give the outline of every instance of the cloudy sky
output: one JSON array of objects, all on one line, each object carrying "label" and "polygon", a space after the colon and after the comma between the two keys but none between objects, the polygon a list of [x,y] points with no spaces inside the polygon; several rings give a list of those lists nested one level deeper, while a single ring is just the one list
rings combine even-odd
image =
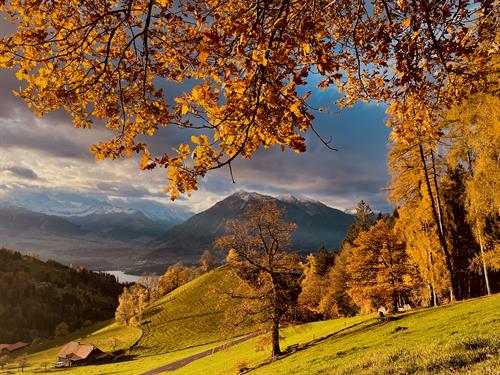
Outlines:
[{"label": "cloudy sky", "polygon": [[[384,125],[384,105],[360,104],[343,113],[316,113],[315,127],[326,138],[332,137],[332,144],[338,151],[330,151],[313,135],[307,134],[307,152],[300,155],[277,149],[259,151],[251,161],[240,160],[232,166],[236,183],[232,183],[228,170],[218,170],[211,173],[200,183],[200,190],[189,199],[182,198],[172,203],[162,192],[167,183],[164,170],[140,171],[138,167],[139,160],[133,159],[114,161],[95,161],[88,148],[96,141],[109,138],[109,133],[99,128],[85,130],[73,128],[66,113],[52,113],[40,119],[32,116],[23,101],[12,95],[11,90],[20,86],[13,71],[2,70],[0,77],[0,200],[35,193],[40,194],[67,193],[117,202],[138,208],[143,204],[159,203],[168,207],[181,207],[197,213],[237,190],[250,190],[273,195],[290,194],[317,199],[331,206],[343,209],[352,209],[360,199],[367,200],[375,210],[387,211],[391,209],[382,190],[387,185],[386,159],[388,130]],[[177,129],[163,129],[155,137],[155,148],[168,150],[182,136]],[[315,107],[331,105],[334,98],[334,91],[320,91],[311,84],[312,95],[309,102]],[[6,32],[0,28],[0,35]]]}]

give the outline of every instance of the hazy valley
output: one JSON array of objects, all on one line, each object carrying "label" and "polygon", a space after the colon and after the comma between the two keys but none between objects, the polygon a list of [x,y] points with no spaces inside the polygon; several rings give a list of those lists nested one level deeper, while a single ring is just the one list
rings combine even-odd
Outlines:
[{"label": "hazy valley", "polygon": [[338,249],[354,219],[352,215],[306,198],[301,199],[291,196],[272,197],[256,193],[240,191],[223,199],[212,207],[181,221],[189,213],[185,213],[181,216],[173,214],[167,221],[168,214],[163,214],[161,221],[136,209],[116,207],[111,205],[89,205],[78,210],[70,208],[78,205],[78,201],[66,201],[67,211],[62,208],[48,210],[40,205],[33,204],[33,208],[45,212],[37,212],[18,206],[9,206],[7,201],[0,204],[0,246],[26,252],[31,251],[46,259],[54,259],[66,264],[81,265],[98,270],[120,270],[139,275],[146,271],[164,272],[166,267],[177,262],[196,264],[204,250],[213,250],[215,238],[224,234],[227,220],[241,217],[250,204],[262,201],[274,201],[287,212],[287,220],[297,224],[298,228],[293,235],[292,249],[303,254],[314,252],[323,246],[331,250]]}]

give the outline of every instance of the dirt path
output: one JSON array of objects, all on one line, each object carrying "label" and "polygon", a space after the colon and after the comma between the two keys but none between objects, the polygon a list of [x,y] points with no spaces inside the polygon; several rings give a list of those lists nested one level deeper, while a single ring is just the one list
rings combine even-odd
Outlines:
[{"label": "dirt path", "polygon": [[220,351],[248,340],[257,336],[260,333],[254,333],[244,337],[234,340],[226,344],[215,347],[184,358],[170,363],[160,367],[147,371],[139,375],[154,375],[159,374],[163,372],[176,370],[194,361],[208,356]]}]

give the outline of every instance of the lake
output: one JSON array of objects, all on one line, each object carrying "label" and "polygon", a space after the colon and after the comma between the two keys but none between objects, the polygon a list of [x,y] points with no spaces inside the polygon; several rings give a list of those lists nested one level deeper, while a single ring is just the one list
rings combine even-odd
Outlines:
[{"label": "lake", "polygon": [[102,271],[108,274],[114,275],[118,280],[118,281],[123,283],[128,282],[135,282],[141,277],[136,275],[127,274],[122,271],[117,270],[114,270],[110,271]]}]

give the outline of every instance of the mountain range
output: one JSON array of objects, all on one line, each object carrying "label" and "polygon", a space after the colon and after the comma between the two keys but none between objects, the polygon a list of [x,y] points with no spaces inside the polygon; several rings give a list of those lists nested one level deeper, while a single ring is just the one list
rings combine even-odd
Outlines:
[{"label": "mountain range", "polygon": [[355,221],[353,216],[337,209],[328,206],[318,201],[290,196],[280,196],[276,197],[243,191],[239,191],[227,197],[210,208],[193,216],[184,222],[175,226],[150,243],[156,249],[145,259],[159,263],[170,263],[178,261],[191,262],[197,262],[202,252],[206,249],[212,249],[214,238],[225,234],[225,223],[230,219],[241,217],[249,205],[261,201],[273,201],[286,212],[285,221],[297,223],[297,228],[292,237],[292,249],[304,253],[315,252],[321,246],[331,249],[337,249],[347,233],[347,229]]},{"label": "mountain range", "polygon": [[164,226],[151,220],[140,211],[132,210],[121,210],[101,212],[96,212],[83,216],[70,216],[62,217],[33,211],[20,207],[0,207],[0,235],[14,238],[18,237],[51,235],[72,238],[92,238],[111,241],[144,243],[158,236],[166,230]]},{"label": "mountain range", "polygon": [[51,197],[46,200],[28,199],[22,201],[0,202],[0,245],[22,251],[32,250],[44,258],[51,258],[64,263],[80,264],[95,269],[122,269],[137,273],[147,270],[163,271],[166,265],[180,261],[186,263],[197,263],[202,252],[206,249],[212,249],[214,238],[225,234],[226,220],[241,217],[249,205],[261,201],[273,201],[286,211],[286,220],[298,224],[293,236],[293,250],[303,253],[315,252],[321,245],[331,249],[337,249],[354,219],[352,215],[313,200],[291,196],[274,197],[253,192],[239,191],[223,199],[208,209],[183,220],[188,214],[184,212],[176,212],[166,221],[164,212],[159,214],[163,219],[153,219],[154,215],[134,208],[117,206],[91,198]]},{"label": "mountain range", "polygon": [[132,214],[140,212],[152,221],[161,225],[166,229],[182,222],[192,215],[190,211],[183,209],[179,206],[167,205],[151,199],[130,199],[126,200],[116,199],[112,200],[61,191],[52,191],[41,189],[39,190],[21,190],[8,192],[0,195],[0,207],[21,207],[31,211],[64,218],[79,217],[85,217],[93,214],[100,216],[111,214]]}]

